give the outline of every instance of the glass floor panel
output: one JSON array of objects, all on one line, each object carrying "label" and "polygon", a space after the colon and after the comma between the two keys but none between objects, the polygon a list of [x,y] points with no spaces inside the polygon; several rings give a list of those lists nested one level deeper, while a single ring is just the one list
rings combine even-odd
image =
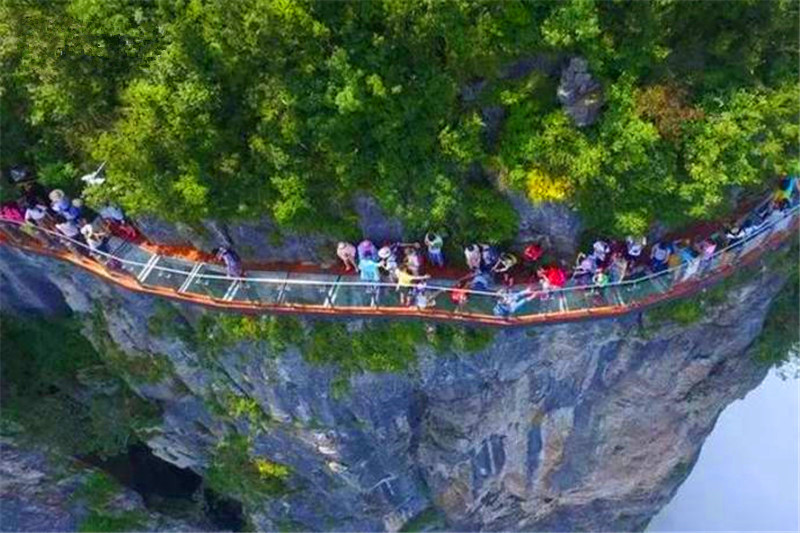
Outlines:
[{"label": "glass floor panel", "polygon": [[492,296],[470,294],[467,302],[464,308],[464,313],[472,313],[492,316],[494,308],[497,302],[497,298]]},{"label": "glass floor panel", "polygon": [[456,284],[456,280],[446,279],[437,279],[433,280],[429,280],[429,287],[428,291],[429,297],[434,299],[436,305],[431,308],[438,310],[455,311],[456,306],[452,301],[450,292],[441,290],[441,288],[448,288],[452,287]]},{"label": "glass floor panel", "polygon": [[[368,307],[371,303],[374,290],[368,287],[344,285],[337,284],[334,294],[333,307],[358,307],[363,306]],[[351,276],[342,276],[342,280],[351,281],[358,281],[358,278]]]},{"label": "glass floor panel", "polygon": [[[282,303],[288,303],[311,304],[323,305],[339,277],[338,275],[315,274],[304,274],[293,273],[288,276],[283,296]],[[322,282],[324,284],[318,285],[294,285],[288,282],[294,279],[298,280]]]},{"label": "glass floor panel", "polygon": [[[195,265],[195,263],[171,257],[161,256],[156,264],[143,281],[144,284],[170,288],[176,290],[180,289],[188,277]],[[172,272],[177,269],[183,273]]]},{"label": "glass floor panel", "polygon": [[284,283],[288,275],[286,272],[270,271],[248,271],[246,277],[253,278],[262,278],[276,281],[275,282],[259,281],[247,281],[240,284],[239,288],[234,297],[234,300],[255,302],[267,304],[274,304],[278,303],[283,291]]},{"label": "glass floor panel", "polygon": [[566,310],[574,311],[593,307],[593,304],[591,300],[587,298],[587,291],[580,289],[578,290],[569,290],[561,292],[559,296],[563,297],[565,309]]},{"label": "glass floor panel", "polygon": [[205,295],[217,299],[223,299],[232,285],[232,280],[226,278],[220,279],[216,278],[212,279],[200,277],[204,275],[226,276],[226,272],[224,268],[218,266],[208,265],[203,265],[197,275],[188,286],[186,292]]},{"label": "glass floor panel", "polygon": [[668,292],[672,286],[672,273],[657,276],[649,279],[649,281],[653,287],[662,293]]},{"label": "glass floor panel", "polygon": [[[128,242],[113,238],[110,242],[110,248],[112,254],[122,260],[127,261],[131,261],[141,263],[141,265],[135,265],[120,261],[121,269],[137,278],[144,268],[154,255]],[[119,242],[113,242],[114,239]]]},{"label": "glass floor panel", "polygon": [[626,302],[642,301],[647,298],[655,295],[659,295],[663,292],[660,287],[654,284],[650,279],[633,282],[617,288]]},{"label": "glass floor panel", "polygon": [[376,292],[376,302],[379,307],[401,307],[400,302],[400,292],[396,290],[396,286],[381,286]]}]

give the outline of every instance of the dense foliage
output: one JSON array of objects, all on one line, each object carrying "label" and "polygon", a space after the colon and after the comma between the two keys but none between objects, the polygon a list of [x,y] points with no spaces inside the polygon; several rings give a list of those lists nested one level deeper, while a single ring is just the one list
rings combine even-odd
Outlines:
[{"label": "dense foliage", "polygon": [[[352,195],[366,190],[415,231],[428,226],[443,227],[458,238],[501,240],[514,236],[515,216],[494,182],[475,169],[493,170],[503,184],[527,191],[533,200],[565,200],[583,212],[590,227],[613,233],[644,230],[655,218],[677,225],[692,217],[712,217],[728,208],[731,187],[757,188],[797,163],[798,4],[794,0],[714,2],[596,0],[494,2],[410,0],[350,2],[268,0],[36,1],[14,0],[0,6],[3,152],[0,166],[27,163],[49,184],[74,188],[77,174],[107,160],[109,183],[90,192],[95,199],[114,198],[132,213],[154,212],[172,219],[255,217],[268,214],[284,227],[335,231],[353,233]],[[514,59],[536,56],[558,60],[581,54],[604,87],[606,104],[597,124],[576,128],[555,100],[556,75],[537,72],[517,78],[503,74]],[[490,136],[481,109],[502,105],[507,116],[499,131]],[[463,89],[479,79],[487,82],[477,99],[465,98]]]}]

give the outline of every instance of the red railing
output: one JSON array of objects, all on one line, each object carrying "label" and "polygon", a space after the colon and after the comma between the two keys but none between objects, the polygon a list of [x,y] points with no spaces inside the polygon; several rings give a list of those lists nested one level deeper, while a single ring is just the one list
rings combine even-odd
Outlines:
[{"label": "red railing", "polygon": [[[433,307],[420,308],[400,305],[395,284],[363,282],[351,276],[277,272],[249,272],[245,278],[229,277],[217,266],[168,255],[160,255],[141,245],[115,240],[109,252],[89,249],[86,245],[45,229],[0,218],[0,242],[7,246],[67,261],[125,289],[214,308],[244,313],[283,313],[338,316],[374,317],[411,317],[486,325],[505,326],[553,323],[618,316],[672,299],[687,296],[725,277],[737,268],[751,263],[768,251],[785,243],[798,228],[798,206],[784,212],[782,217],[766,223],[740,241],[719,251],[706,260],[697,259],[659,273],[603,286],[574,286],[533,294],[510,316],[497,316],[494,312],[495,304],[502,295],[496,291],[466,290],[467,303],[457,307],[448,297]],[[432,300],[438,295],[451,293],[456,290],[450,280],[433,279],[426,285]]]}]

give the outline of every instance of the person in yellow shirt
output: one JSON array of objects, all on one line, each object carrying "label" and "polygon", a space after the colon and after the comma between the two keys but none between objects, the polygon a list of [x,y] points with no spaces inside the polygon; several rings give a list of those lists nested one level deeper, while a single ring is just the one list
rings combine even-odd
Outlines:
[{"label": "person in yellow shirt", "polygon": [[418,281],[429,279],[429,275],[416,276],[411,274],[406,266],[404,266],[397,269],[396,273],[397,279],[397,290],[400,294],[400,304],[403,306],[411,305],[412,301],[412,294],[414,283]]}]

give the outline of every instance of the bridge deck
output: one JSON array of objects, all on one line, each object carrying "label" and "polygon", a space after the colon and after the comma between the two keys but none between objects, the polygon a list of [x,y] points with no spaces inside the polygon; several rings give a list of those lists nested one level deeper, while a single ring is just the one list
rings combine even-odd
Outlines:
[{"label": "bridge deck", "polygon": [[[553,323],[621,315],[671,299],[686,296],[726,276],[737,267],[752,262],[764,253],[786,242],[798,226],[798,207],[794,207],[783,219],[763,226],[744,240],[718,252],[706,264],[697,260],[663,272],[633,281],[625,281],[603,287],[566,287],[527,302],[510,317],[494,316],[493,311],[498,295],[493,291],[468,291],[468,302],[458,310],[448,295],[456,281],[445,278],[430,279],[427,285],[432,293],[438,293],[435,306],[424,309],[402,306],[394,285],[389,283],[373,284],[361,282],[356,276],[333,273],[270,271],[248,271],[245,278],[230,278],[220,265],[158,253],[158,248],[111,238],[109,254],[88,253],[83,245],[39,228],[22,227],[16,222],[0,219],[0,242],[8,246],[61,259],[89,271],[103,279],[130,290],[214,308],[246,313],[287,313],[316,315],[410,317],[499,326]],[[511,290],[523,290],[521,284]]]}]

